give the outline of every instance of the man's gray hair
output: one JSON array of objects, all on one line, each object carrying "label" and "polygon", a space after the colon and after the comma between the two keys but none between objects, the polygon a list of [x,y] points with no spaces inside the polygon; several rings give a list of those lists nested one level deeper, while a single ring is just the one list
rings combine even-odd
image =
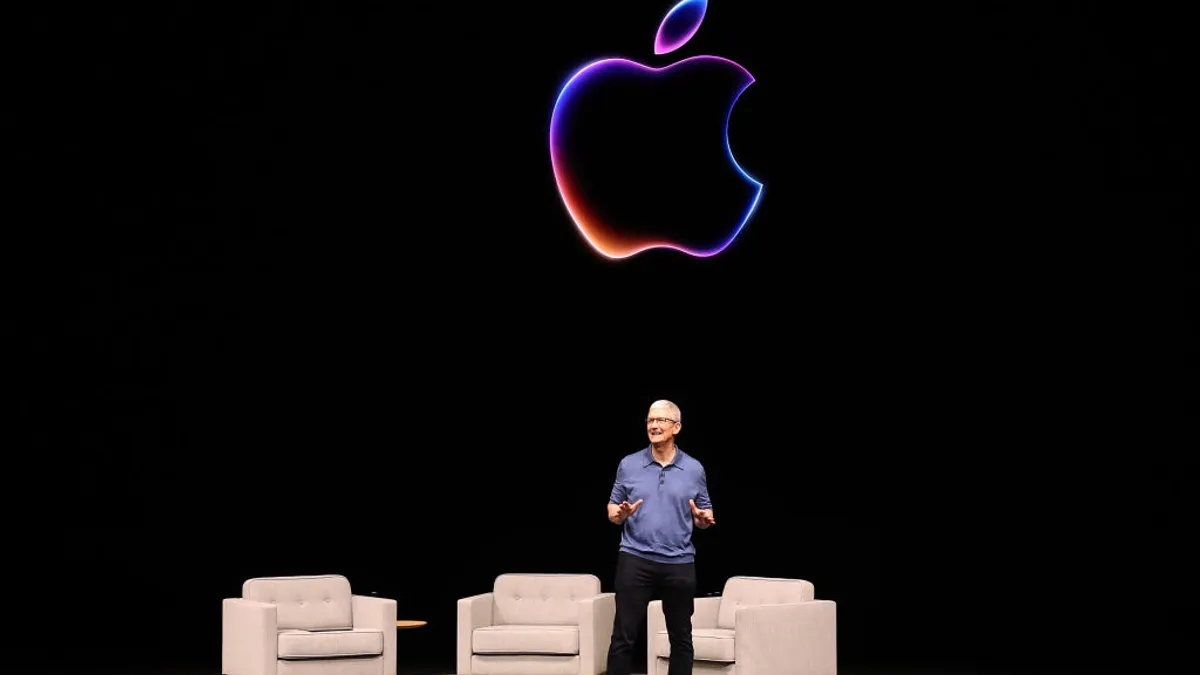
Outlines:
[{"label": "man's gray hair", "polygon": [[650,408],[661,407],[666,407],[670,412],[672,420],[673,419],[677,422],[681,422],[681,412],[679,407],[671,401],[667,400],[657,400],[651,404]]}]

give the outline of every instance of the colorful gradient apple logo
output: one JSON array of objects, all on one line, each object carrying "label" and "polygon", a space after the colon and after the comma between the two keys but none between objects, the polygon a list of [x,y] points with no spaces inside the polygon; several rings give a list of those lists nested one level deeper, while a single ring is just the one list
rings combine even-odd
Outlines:
[{"label": "colorful gradient apple logo", "polygon": [[[711,257],[726,249],[748,224],[762,197],[763,184],[746,173],[735,160],[728,139],[729,119],[740,95],[756,80],[744,67],[724,57],[695,55],[658,68],[622,58],[607,58],[592,62],[569,77],[559,93],[551,117],[549,142],[551,161],[559,193],[580,234],[593,249],[606,258],[622,259],[653,248],[671,248],[695,257]],[[695,35],[705,15],[708,0],[684,0],[673,6],[661,21],[655,38],[654,53],[660,55],[675,51]],[[637,207],[608,208],[611,200],[633,193],[640,188]],[[734,187],[723,191],[709,189],[712,180]],[[677,96],[675,91],[703,92],[697,96]],[[661,177],[666,174],[682,176],[673,182]],[[687,176],[701,167],[706,175]]]}]

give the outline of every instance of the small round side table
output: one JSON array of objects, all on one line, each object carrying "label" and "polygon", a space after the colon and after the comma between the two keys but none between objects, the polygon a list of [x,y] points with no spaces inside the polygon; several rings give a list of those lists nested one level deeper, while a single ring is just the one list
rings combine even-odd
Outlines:
[{"label": "small round side table", "polygon": [[412,629],[423,627],[427,625],[427,621],[421,620],[397,620],[396,624],[397,630]]}]

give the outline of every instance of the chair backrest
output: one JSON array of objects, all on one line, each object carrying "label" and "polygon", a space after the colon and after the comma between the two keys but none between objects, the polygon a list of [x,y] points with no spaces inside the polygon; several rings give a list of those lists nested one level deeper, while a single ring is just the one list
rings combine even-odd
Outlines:
[{"label": "chair backrest", "polygon": [[268,577],[250,579],[244,582],[242,591],[244,599],[275,604],[277,608],[278,629],[323,630],[341,630],[353,628],[351,587],[346,577],[339,575],[319,575],[313,576]]},{"label": "chair backrest", "polygon": [[791,579],[736,576],[729,578],[725,584],[718,612],[717,624],[719,628],[731,629],[735,627],[735,612],[740,607],[750,605],[788,604],[815,600],[815,589],[813,583],[799,579]]},{"label": "chair backrest", "polygon": [[494,596],[493,625],[578,625],[580,618],[580,607],[578,600],[600,594],[601,585],[598,577],[590,574],[527,574],[510,573],[498,575],[494,583]]}]

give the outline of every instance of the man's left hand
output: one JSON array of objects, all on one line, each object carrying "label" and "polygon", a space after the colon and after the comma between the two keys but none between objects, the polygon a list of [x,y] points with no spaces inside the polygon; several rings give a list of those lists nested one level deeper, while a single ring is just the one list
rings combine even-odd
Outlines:
[{"label": "man's left hand", "polygon": [[688,501],[691,508],[694,526],[705,529],[715,524],[715,521],[712,509],[698,509],[693,499]]}]

